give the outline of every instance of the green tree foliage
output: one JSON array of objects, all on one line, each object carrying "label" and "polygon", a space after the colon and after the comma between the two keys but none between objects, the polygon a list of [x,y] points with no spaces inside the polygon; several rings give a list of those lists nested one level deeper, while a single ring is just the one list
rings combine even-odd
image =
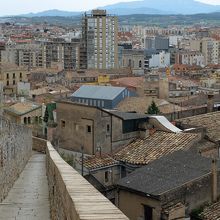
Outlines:
[{"label": "green tree foliage", "polygon": [[147,114],[156,115],[154,114],[159,114],[160,112],[160,111],[155,102],[153,100],[151,104],[148,108],[147,113]]}]

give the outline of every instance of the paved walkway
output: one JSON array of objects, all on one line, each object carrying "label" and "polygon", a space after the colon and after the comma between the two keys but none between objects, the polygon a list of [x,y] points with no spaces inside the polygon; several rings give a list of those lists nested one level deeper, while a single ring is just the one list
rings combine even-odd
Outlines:
[{"label": "paved walkway", "polygon": [[41,154],[35,153],[31,158],[17,181],[15,183],[13,187],[10,191],[7,197],[0,205],[0,220],[49,220],[50,218],[49,198],[48,191],[48,184],[46,175],[45,162],[45,155]]}]

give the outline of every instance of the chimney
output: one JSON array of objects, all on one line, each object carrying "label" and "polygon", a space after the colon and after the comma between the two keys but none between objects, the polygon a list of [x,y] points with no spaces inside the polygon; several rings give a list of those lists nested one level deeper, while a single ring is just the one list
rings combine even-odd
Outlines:
[{"label": "chimney", "polygon": [[214,95],[212,94],[208,94],[207,107],[207,113],[213,112],[214,106]]},{"label": "chimney", "polygon": [[218,187],[217,181],[218,183],[217,166],[217,160],[215,159],[213,159],[212,162],[211,174],[212,178],[212,202],[216,202],[217,200],[218,195],[217,191]]},{"label": "chimney", "polygon": [[140,129],[140,138],[143,139],[149,137],[150,133],[149,135],[149,129]]}]

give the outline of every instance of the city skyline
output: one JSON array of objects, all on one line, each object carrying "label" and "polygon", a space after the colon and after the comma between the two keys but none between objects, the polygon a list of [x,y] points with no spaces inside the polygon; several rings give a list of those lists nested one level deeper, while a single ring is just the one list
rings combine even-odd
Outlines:
[{"label": "city skyline", "polygon": [[[29,13],[34,13],[43,11],[48,10],[56,9],[68,11],[84,11],[93,9],[98,7],[102,7],[108,5],[121,2],[130,2],[135,0],[95,0],[88,2],[87,0],[83,0],[79,2],[75,0],[72,1],[68,0],[62,0],[64,1],[56,0],[52,0],[54,1],[49,0],[45,1],[41,0],[35,1],[37,0],[21,0],[23,1],[15,0],[7,0],[1,7],[0,12],[0,16],[13,15],[17,15]],[[220,1],[218,0],[195,0],[203,3],[216,5],[220,5]]]}]

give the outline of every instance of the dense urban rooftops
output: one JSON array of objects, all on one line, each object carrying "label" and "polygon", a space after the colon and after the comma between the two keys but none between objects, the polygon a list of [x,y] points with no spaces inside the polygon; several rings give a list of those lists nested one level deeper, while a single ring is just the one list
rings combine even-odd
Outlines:
[{"label": "dense urban rooftops", "polygon": [[212,159],[205,158],[197,154],[195,154],[190,151],[179,151],[166,156],[159,159],[148,165],[138,169],[126,177],[120,180],[118,184],[120,188],[125,188],[129,190],[139,192],[149,196],[158,196],[168,191],[181,186],[182,185],[192,181],[203,176],[210,174]]},{"label": "dense urban rooftops", "polygon": [[117,160],[127,163],[137,165],[145,165],[166,155],[182,149],[189,149],[198,139],[198,135],[189,133],[172,133],[157,131],[151,136],[147,137],[143,139],[137,139],[132,142],[116,153],[114,157]]},{"label": "dense urban rooftops", "polygon": [[219,134],[220,132],[220,112],[211,112],[213,113],[204,114],[177,120],[188,126],[194,127],[192,126],[199,127],[205,127],[207,130],[207,135],[212,141],[216,141],[216,142],[220,140]]}]

